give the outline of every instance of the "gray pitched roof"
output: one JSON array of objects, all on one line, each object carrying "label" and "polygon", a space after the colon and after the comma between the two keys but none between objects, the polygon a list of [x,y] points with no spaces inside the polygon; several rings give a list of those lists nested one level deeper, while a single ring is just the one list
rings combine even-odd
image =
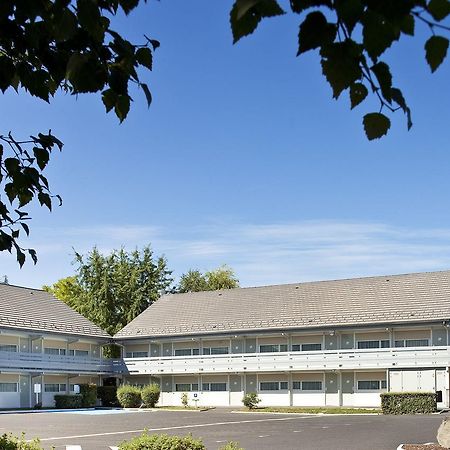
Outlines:
[{"label": "gray pitched roof", "polygon": [[99,338],[111,338],[106,332],[72,309],[63,302],[57,299],[47,292],[40,290],[3,284],[0,284],[0,327],[4,327],[18,329],[23,329],[35,332],[46,332],[75,335],[80,335]]},{"label": "gray pitched roof", "polygon": [[276,329],[333,327],[444,320],[450,319],[450,271],[374,277],[257,287],[194,293],[165,295],[115,335],[116,338],[153,337],[251,331]]}]

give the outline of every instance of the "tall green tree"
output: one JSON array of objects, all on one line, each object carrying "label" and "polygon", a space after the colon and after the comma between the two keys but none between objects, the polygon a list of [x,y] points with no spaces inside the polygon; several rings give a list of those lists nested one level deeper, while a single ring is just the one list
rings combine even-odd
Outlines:
[{"label": "tall green tree", "polygon": [[114,334],[132,320],[154,302],[167,290],[173,280],[164,257],[155,258],[150,247],[146,246],[141,250],[127,252],[123,249],[113,251],[108,255],[104,255],[95,248],[86,255],[75,254],[76,275],[58,281],[52,286],[43,288],[50,292],[109,333]]},{"label": "tall green tree", "polygon": [[231,268],[225,265],[224,265],[214,270],[208,271],[203,274],[198,270],[190,270],[181,276],[179,283],[175,291],[180,293],[219,290],[222,289],[230,289],[239,287],[239,281]]}]

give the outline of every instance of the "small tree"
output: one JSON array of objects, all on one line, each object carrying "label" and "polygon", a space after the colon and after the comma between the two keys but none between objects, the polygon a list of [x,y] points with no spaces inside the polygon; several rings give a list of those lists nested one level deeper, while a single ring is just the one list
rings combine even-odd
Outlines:
[{"label": "small tree", "polygon": [[142,401],[145,407],[150,408],[154,408],[158,402],[159,401],[160,393],[160,388],[158,384],[154,383],[143,388],[141,393]]},{"label": "small tree", "polygon": [[186,409],[188,406],[188,395],[185,391],[183,394],[182,392],[181,399],[182,404]]},{"label": "small tree", "polygon": [[141,389],[136,386],[125,385],[121,385],[117,390],[117,398],[120,404],[124,408],[136,408],[140,407],[142,402],[141,397]]},{"label": "small tree", "polygon": [[257,406],[261,401],[256,392],[250,392],[246,394],[245,394],[242,400],[243,403],[245,407],[246,407],[250,410],[255,409]]}]

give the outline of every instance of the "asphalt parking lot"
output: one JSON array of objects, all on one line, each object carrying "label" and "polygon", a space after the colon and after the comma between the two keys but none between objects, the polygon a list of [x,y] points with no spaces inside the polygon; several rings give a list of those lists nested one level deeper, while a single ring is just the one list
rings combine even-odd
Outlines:
[{"label": "asphalt parking lot", "polygon": [[40,437],[44,448],[66,449],[66,445],[80,445],[83,450],[97,450],[106,449],[141,433],[145,429],[154,432],[183,435],[191,432],[196,437],[201,437],[209,450],[216,450],[228,440],[238,441],[245,450],[395,450],[400,443],[409,442],[435,442],[436,431],[444,416],[440,415],[408,416],[349,415],[343,416],[324,415],[320,416],[311,416],[287,414],[238,413],[217,409],[204,412],[188,411],[159,411],[107,413],[102,412],[4,414],[0,415],[0,433],[10,431],[16,434],[25,432],[27,438]]}]

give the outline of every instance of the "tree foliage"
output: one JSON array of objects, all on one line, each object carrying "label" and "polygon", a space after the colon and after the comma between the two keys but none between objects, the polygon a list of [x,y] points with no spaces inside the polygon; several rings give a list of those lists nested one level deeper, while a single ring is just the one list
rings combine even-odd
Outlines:
[{"label": "tree foliage", "polygon": [[[449,44],[448,34],[450,27],[447,20],[450,13],[450,0],[290,0],[289,4],[291,13],[301,16],[298,35],[298,56],[311,50],[319,51],[322,72],[332,89],[333,98],[339,98],[345,90],[349,93],[351,109],[368,99],[369,92],[375,96],[379,104],[379,110],[365,114],[363,118],[363,126],[369,140],[380,138],[388,132],[391,122],[387,114],[400,110],[405,114],[408,129],[412,127],[411,112],[402,92],[393,82],[390,66],[382,59],[389,48],[403,36],[411,36],[415,34],[417,24],[424,25],[431,33],[424,44],[425,58],[433,73],[442,64],[446,57]],[[229,15],[235,44],[243,37],[253,33],[262,19],[285,14],[277,0],[236,0]]]},{"label": "tree foliage", "polygon": [[239,287],[239,282],[235,275],[233,270],[227,266],[224,265],[214,270],[202,274],[199,270],[190,270],[181,276],[180,281],[175,291],[181,293],[191,292],[208,291],[224,289],[230,289]]},{"label": "tree foliage", "polygon": [[[111,20],[120,10],[127,15],[139,5],[139,0],[0,0],[0,89],[3,93],[10,89],[33,96],[47,102],[60,90],[75,96],[86,93],[99,94],[107,112],[113,110],[121,123],[127,116],[131,103],[130,86],[135,85],[143,91],[149,106],[152,99],[148,85],[142,82],[139,74],[140,68],[152,71],[153,53],[160,43],[145,36],[140,44],[133,44],[112,28]],[[22,141],[15,139],[11,133],[0,136],[0,251],[16,252],[18,262],[22,266],[28,253],[35,263],[37,259],[35,250],[21,248],[18,241],[21,232],[29,233],[28,225],[29,215],[23,208],[36,198],[40,204],[51,210],[53,197],[61,201],[60,197],[51,195],[49,184],[43,173],[54,148],[62,149],[62,142],[47,131]]]},{"label": "tree foliage", "polygon": [[84,256],[77,253],[75,257],[76,275],[60,280],[50,287],[44,285],[45,289],[105,330],[110,334],[114,334],[121,329],[154,302],[165,292],[172,282],[171,271],[167,269],[166,259],[162,257],[155,258],[151,249],[148,245],[140,251],[127,252],[123,249],[113,251],[108,255],[103,255],[95,248]]}]

